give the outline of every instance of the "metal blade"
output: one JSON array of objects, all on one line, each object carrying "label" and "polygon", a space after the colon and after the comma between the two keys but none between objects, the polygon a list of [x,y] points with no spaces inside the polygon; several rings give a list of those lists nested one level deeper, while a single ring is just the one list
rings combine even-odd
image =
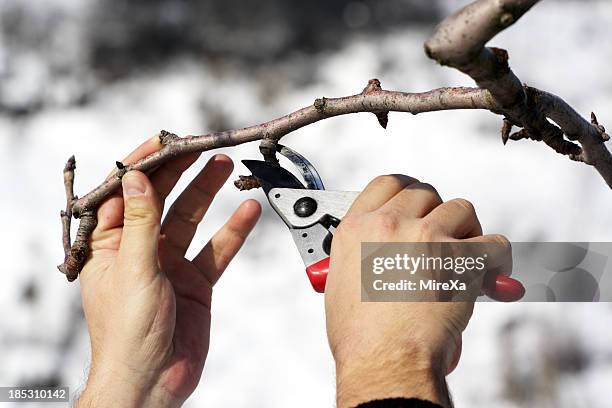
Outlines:
[{"label": "metal blade", "polygon": [[252,160],[242,160],[242,162],[258,180],[267,196],[270,190],[274,188],[282,188],[303,189],[306,187],[291,173],[282,167],[264,161]]},{"label": "metal blade", "polygon": [[279,153],[288,159],[296,166],[306,183],[306,187],[309,189],[318,190],[324,190],[324,186],[322,180],[314,166],[302,155],[290,148],[283,145],[278,144],[277,149]]}]

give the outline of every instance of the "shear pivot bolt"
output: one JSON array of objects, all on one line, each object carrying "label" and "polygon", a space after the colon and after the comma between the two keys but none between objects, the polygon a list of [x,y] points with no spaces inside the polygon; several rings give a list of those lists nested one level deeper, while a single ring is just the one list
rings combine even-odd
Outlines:
[{"label": "shear pivot bolt", "polygon": [[315,213],[317,209],[317,201],[310,197],[302,197],[295,202],[293,208],[296,215],[300,217],[308,217]]}]

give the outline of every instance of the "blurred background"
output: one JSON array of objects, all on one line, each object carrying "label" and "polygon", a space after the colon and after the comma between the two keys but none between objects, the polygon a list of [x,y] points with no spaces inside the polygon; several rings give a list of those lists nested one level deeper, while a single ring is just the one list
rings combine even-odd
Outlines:
[{"label": "blurred background", "polygon": [[[312,103],[315,98],[358,94],[370,78],[378,77],[386,90],[421,91],[448,85],[472,86],[472,80],[453,70],[437,66],[424,55],[422,45],[437,21],[468,2],[463,0],[312,0],[307,2],[214,0],[47,0],[43,2],[0,0],[0,221],[4,232],[0,237],[3,282],[0,286],[0,385],[67,385],[76,396],[86,380],[89,362],[89,344],[81,309],[78,283],[68,284],[55,266],[63,259],[59,211],[64,205],[62,167],[70,154],[77,155],[76,194],[83,195],[100,182],[114,164],[141,142],[164,128],[180,135],[207,133],[261,123]],[[320,171],[328,189],[359,190],[377,174],[406,173],[435,185],[444,199],[463,196],[474,203],[485,231],[505,234],[511,241],[611,241],[610,191],[593,169],[555,154],[544,145],[526,141],[501,145],[500,118],[488,112],[462,111],[412,115],[391,113],[389,128],[384,132],[370,113],[330,119],[292,133],[283,141],[309,158]],[[334,406],[334,372],[325,334],[323,297],[312,292],[289,234],[271,209],[264,206],[263,220],[215,289],[211,346],[202,382],[185,406],[237,407]],[[612,372],[612,307],[605,303],[540,303],[506,304],[479,303],[464,339],[462,362],[448,379],[457,407],[608,407]],[[546,1],[533,8],[520,22],[494,39],[491,44],[509,49],[511,66],[523,82],[560,95],[585,117],[594,110],[602,124],[612,126],[612,74],[612,3],[608,1]],[[194,255],[243,199],[265,199],[261,191],[239,192],[228,182],[206,218],[188,255]],[[234,176],[247,173],[238,160],[259,157],[257,143],[222,150],[237,162]],[[206,153],[180,181],[179,192],[213,153]]]}]

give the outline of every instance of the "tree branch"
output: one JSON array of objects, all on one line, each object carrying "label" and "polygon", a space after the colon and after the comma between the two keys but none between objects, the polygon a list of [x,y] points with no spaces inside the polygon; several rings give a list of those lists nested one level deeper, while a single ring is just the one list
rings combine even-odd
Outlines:
[{"label": "tree branch", "polygon": [[[484,45],[501,31],[513,24],[539,0],[478,0],[460,10],[440,23],[431,38],[425,43],[425,50],[427,55],[441,64],[453,67],[472,77],[480,88],[487,89],[505,117],[502,132],[503,141],[527,138],[544,142],[557,152],[569,156],[571,160],[581,161],[594,166],[611,188],[612,186],[612,156],[603,143],[607,140],[603,126],[586,121],[561,99],[551,94],[523,85],[508,65],[508,52],[498,48],[488,48]],[[513,135],[508,135],[511,124],[524,128]],[[548,121],[547,117],[553,120],[558,126]]]},{"label": "tree branch", "polygon": [[162,130],[160,137],[163,147],[158,151],[133,164],[125,166],[121,171],[75,202],[72,211],[78,218],[84,211],[93,210],[121,184],[121,175],[130,170],[148,171],[167,161],[186,154],[233,146],[262,139],[278,140],[287,134],[305,126],[330,117],[361,112],[379,113],[387,111],[408,112],[414,114],[434,111],[456,109],[480,109],[495,110],[496,106],[488,92],[475,88],[454,87],[456,88],[442,88],[422,93],[408,93],[382,90],[339,98],[322,98],[315,100],[314,104],[274,120],[262,124],[240,129],[197,136],[178,137],[174,135],[168,139],[168,132]]},{"label": "tree branch", "polygon": [[381,124],[386,118],[385,113],[389,111],[408,112],[414,114],[433,111],[455,109],[479,109],[496,110],[494,103],[487,90],[460,87],[435,89],[425,93],[407,93],[381,90],[379,80],[371,80],[361,94],[340,98],[319,98],[312,105],[271,121],[250,127],[198,136],[189,136],[181,138],[164,130],[159,134],[162,149],[130,165],[117,164],[118,170],[92,191],[74,202],[71,209],[74,216],[81,219],[76,239],[63,264],[58,267],[71,281],[76,278],[88,256],[89,246],[89,237],[96,224],[96,208],[121,185],[121,178],[127,171],[136,170],[147,172],[166,162],[189,153],[205,151],[260,140],[276,142],[286,134],[305,126],[330,117],[360,112],[371,112],[376,114]]},{"label": "tree branch", "polygon": [[[262,140],[260,149],[266,161],[275,161],[275,145],[280,138],[297,129],[330,117],[361,112],[374,113],[382,127],[386,129],[389,111],[417,113],[456,109],[484,109],[503,116],[502,141],[526,138],[543,141],[557,152],[595,167],[612,188],[612,156],[603,143],[609,137],[594,115],[589,123],[559,97],[522,84],[509,67],[507,51],[495,48],[486,48],[485,44],[500,31],[514,23],[535,4],[538,0],[478,0],[442,22],[425,45],[426,54],[441,64],[456,68],[473,78],[480,88],[442,88],[422,93],[410,93],[382,90],[379,80],[371,79],[360,94],[339,98],[322,98],[315,100],[314,104],[263,124],[235,130],[181,138],[164,130],[159,135],[162,146],[160,150],[130,165],[117,164],[118,170],[92,191],[78,200],[71,199],[74,166],[70,175],[70,194],[67,186],[67,208],[63,215],[65,262],[58,267],[71,280],[75,280],[88,256],[90,235],[96,225],[96,208],[121,185],[121,177],[129,170],[151,171],[166,162],[183,155]],[[81,220],[74,244],[70,248],[70,212]],[[237,181],[237,187],[251,188],[256,186],[248,177]],[[512,126],[522,127],[518,133],[510,134]]]}]

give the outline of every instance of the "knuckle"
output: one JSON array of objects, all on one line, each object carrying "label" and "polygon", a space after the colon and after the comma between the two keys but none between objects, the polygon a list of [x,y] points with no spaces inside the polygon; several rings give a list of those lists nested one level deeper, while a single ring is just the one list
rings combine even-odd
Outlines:
[{"label": "knuckle", "polygon": [[438,192],[434,186],[428,183],[424,183],[418,182],[420,183],[415,184],[413,188],[416,188],[422,191],[422,193],[426,199],[427,203],[433,205],[438,205],[442,203],[441,197]]},{"label": "knuckle", "polygon": [[370,182],[370,186],[388,185],[396,182],[396,178],[394,176],[390,175],[380,175],[376,177]]},{"label": "knuckle", "polygon": [[428,183],[424,182],[419,182],[414,185],[418,186],[417,188],[421,189],[433,194],[437,195],[438,193],[434,186]]},{"label": "knuckle", "polygon": [[499,234],[491,234],[490,237],[491,242],[499,246],[504,250],[509,251],[507,250],[511,250],[511,244],[507,237],[503,235]]},{"label": "knuckle", "polygon": [[434,241],[437,236],[437,229],[435,223],[428,219],[424,218],[425,219],[421,219],[418,225],[417,230],[418,237],[420,242],[427,242]]},{"label": "knuckle", "polygon": [[448,202],[455,206],[464,211],[475,214],[475,208],[471,202],[465,199],[461,198],[457,198],[450,201]]},{"label": "knuckle", "polygon": [[386,210],[378,213],[376,217],[375,229],[379,236],[387,236],[396,234],[400,228],[400,219],[395,211],[390,210]]},{"label": "knuckle", "polygon": [[158,211],[154,207],[149,204],[147,200],[140,198],[134,198],[127,200],[126,209],[124,216],[124,224],[135,225],[149,224],[158,223],[160,216]]},{"label": "knuckle", "polygon": [[411,177],[400,174],[389,174],[387,175],[380,175],[375,178],[370,182],[369,186],[392,186],[401,187],[408,184],[412,182],[417,182],[419,181]]}]

